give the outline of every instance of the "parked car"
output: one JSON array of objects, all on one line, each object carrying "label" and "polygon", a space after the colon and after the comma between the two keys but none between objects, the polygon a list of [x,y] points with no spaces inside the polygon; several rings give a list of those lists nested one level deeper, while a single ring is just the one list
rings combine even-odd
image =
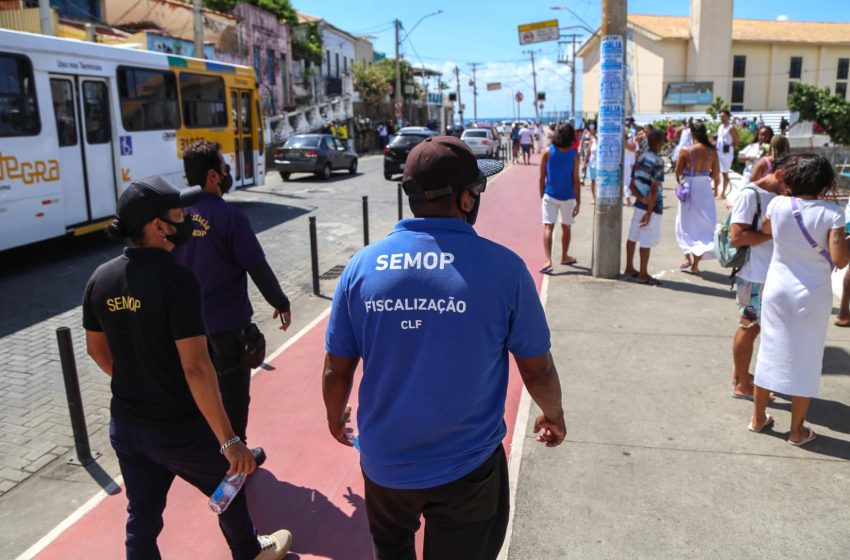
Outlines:
[{"label": "parked car", "polygon": [[478,128],[465,129],[460,138],[470,149],[476,156],[481,157],[490,158],[494,157],[498,149],[498,142],[492,129]]},{"label": "parked car", "polygon": [[329,179],[334,170],[346,170],[351,174],[356,174],[358,166],[358,158],[356,153],[350,149],[345,141],[327,134],[299,134],[289,138],[283,146],[274,151],[274,162],[284,181],[289,181],[292,173],[311,173],[323,179]]},{"label": "parked car", "polygon": [[407,157],[410,151],[424,139],[437,134],[426,127],[405,127],[400,129],[389,145],[384,147],[384,176],[386,180],[392,180],[393,176],[403,172]]}]

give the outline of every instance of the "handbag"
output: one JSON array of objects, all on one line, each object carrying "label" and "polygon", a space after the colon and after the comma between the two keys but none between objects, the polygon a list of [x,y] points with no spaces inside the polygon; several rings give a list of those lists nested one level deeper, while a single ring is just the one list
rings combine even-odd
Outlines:
[{"label": "handbag", "polygon": [[251,323],[250,325],[239,330],[237,334],[242,352],[240,361],[243,368],[252,369],[259,367],[264,361],[266,353],[266,342],[264,336],[255,323]]},{"label": "handbag", "polygon": [[[690,185],[688,181],[683,182],[677,185],[675,196],[676,195],[677,199],[684,203],[690,201]],[[694,157],[690,148],[688,154],[691,165],[691,171],[693,171],[695,167]]]},{"label": "handbag", "polygon": [[[732,212],[730,212],[723,223],[719,224],[715,234],[715,254],[720,265],[725,268],[732,268],[733,270],[731,278],[734,285],[734,279],[740,269],[746,264],[749,259],[750,253],[750,246],[735,247],[731,241]],[[760,196],[757,190],[753,186],[749,185],[743,189],[741,196],[743,196],[743,190],[752,190],[756,196],[757,209],[751,225],[751,230],[758,230],[758,226],[762,211]]]},{"label": "handbag", "polygon": [[791,197],[791,202],[792,212],[799,227],[806,241],[825,258],[829,265],[831,270],[835,268],[835,266],[828,251],[820,247],[807,230],[803,221],[796,197]]}]

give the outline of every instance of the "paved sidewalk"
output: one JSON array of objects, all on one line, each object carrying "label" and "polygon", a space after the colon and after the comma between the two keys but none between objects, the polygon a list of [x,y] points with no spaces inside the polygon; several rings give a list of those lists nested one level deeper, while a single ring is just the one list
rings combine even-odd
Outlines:
[{"label": "paved sidewalk", "polygon": [[[701,279],[675,270],[681,261],[674,235],[676,204],[672,182],[667,181],[663,244],[651,256],[652,272],[665,283],[655,288],[629,282],[597,280],[564,267],[549,279],[547,313],[553,330],[554,354],[564,388],[569,440],[555,451],[537,446],[528,430],[523,450],[509,559],[513,560],[600,559],[792,558],[847,559],[850,548],[850,339],[846,330],[829,327],[821,397],[812,403],[809,419],[819,435],[807,448],[793,448],[784,441],[790,420],[790,403],[779,397],[769,411],[776,419],[776,429],[763,436],[747,432],[752,403],[730,398],[731,342],[737,324],[734,294],[728,290],[727,271],[708,261]],[[575,252],[581,265],[590,264],[592,216],[585,211],[574,229]],[[625,208],[623,225],[628,225],[632,211]],[[538,411],[532,405],[531,420]]]}]

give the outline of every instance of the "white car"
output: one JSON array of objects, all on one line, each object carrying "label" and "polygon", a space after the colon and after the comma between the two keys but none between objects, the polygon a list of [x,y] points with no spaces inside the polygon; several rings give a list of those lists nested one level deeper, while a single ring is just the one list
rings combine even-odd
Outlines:
[{"label": "white car", "polygon": [[461,136],[461,139],[477,157],[481,157],[490,158],[495,156],[498,147],[493,138],[493,134],[490,129],[480,128],[465,129]]}]

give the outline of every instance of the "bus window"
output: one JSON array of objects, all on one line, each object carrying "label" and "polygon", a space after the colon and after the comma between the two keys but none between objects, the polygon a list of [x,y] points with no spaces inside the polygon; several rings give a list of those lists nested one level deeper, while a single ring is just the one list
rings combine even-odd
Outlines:
[{"label": "bus window", "polygon": [[60,147],[73,146],[77,145],[77,126],[75,113],[74,98],[72,82],[66,79],[51,79],[50,83],[59,145]]},{"label": "bus window", "polygon": [[182,100],[184,125],[188,128],[215,128],[227,126],[227,119],[224,80],[219,77],[188,73],[180,73],[180,91]]},{"label": "bus window", "polygon": [[118,69],[117,76],[123,126],[128,131],[175,130],[180,127],[176,82],[174,72],[166,71],[123,67]]},{"label": "bus window", "polygon": [[87,144],[102,144],[111,142],[111,129],[109,113],[109,103],[107,86],[104,82],[83,81],[83,101],[85,121],[86,139]]},{"label": "bus window", "polygon": [[0,137],[21,136],[34,136],[40,133],[40,121],[37,107],[32,68],[30,61],[26,57],[4,53],[0,53]]},{"label": "bus window", "polygon": [[264,152],[264,139],[263,123],[262,114],[260,110],[260,105],[258,99],[255,105],[256,105],[258,132],[258,151],[262,153]]}]

